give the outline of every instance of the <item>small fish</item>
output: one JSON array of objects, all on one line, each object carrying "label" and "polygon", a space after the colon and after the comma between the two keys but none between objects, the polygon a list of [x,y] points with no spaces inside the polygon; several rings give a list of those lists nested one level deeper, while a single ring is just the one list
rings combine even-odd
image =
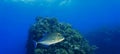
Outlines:
[{"label": "small fish", "polygon": [[64,40],[64,36],[63,38],[62,34],[58,33],[50,33],[52,34],[48,34],[48,35],[44,37],[39,41],[38,42],[34,41],[35,42],[35,46],[36,48],[37,44],[40,44],[48,46],[54,44],[55,44]]}]

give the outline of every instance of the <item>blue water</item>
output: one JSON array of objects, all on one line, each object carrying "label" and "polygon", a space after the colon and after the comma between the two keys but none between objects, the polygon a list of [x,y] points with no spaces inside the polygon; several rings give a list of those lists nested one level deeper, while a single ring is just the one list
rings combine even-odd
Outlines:
[{"label": "blue water", "polygon": [[[73,28],[77,29],[78,30],[82,33],[84,37],[89,40],[91,44],[99,45],[98,46],[99,48],[96,54],[120,54],[119,50],[120,48],[119,37],[120,39],[119,31],[117,36],[116,33],[112,34],[111,39],[112,37],[112,40],[107,42],[103,41],[104,37],[106,38],[107,37],[103,34],[90,37],[92,35],[88,35],[89,32],[93,32],[100,29],[104,27],[109,28],[112,30],[117,27],[120,26],[120,1],[118,0],[48,0],[48,1],[46,0],[42,1],[44,0],[37,1],[39,0],[24,0],[26,1],[18,0],[0,0],[0,54],[25,54],[26,51],[25,46],[28,35],[28,31],[29,27],[33,24],[35,20],[34,20],[36,16],[40,16],[44,17],[48,16],[49,17],[57,17],[60,22],[66,22],[72,24]],[[99,41],[98,43],[96,40],[96,39]],[[113,49],[114,50],[109,50],[109,49]],[[108,46],[110,47],[107,47]]]}]

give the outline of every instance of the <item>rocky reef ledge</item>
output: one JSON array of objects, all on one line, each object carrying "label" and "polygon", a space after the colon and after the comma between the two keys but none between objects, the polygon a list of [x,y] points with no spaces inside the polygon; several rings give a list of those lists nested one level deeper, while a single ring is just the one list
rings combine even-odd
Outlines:
[{"label": "rocky reef ledge", "polygon": [[[45,17],[46,18],[42,17],[36,17],[36,19],[35,23],[31,26],[29,30],[29,34],[27,44],[27,53],[25,54],[94,54],[95,48],[94,46],[90,46],[87,40],[81,36],[80,32],[74,29],[73,29],[71,25],[66,23],[62,23],[58,22],[57,18],[53,18]],[[45,36],[44,34],[53,33],[55,33],[53,32],[60,33],[64,38],[64,40],[58,43],[47,46],[46,46],[39,44],[38,43],[35,47],[34,41],[35,41],[37,42]]]}]

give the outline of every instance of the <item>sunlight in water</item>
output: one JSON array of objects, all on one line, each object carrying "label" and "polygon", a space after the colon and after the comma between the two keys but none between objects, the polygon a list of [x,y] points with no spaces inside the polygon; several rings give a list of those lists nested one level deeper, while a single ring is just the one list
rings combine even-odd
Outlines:
[{"label": "sunlight in water", "polygon": [[55,6],[53,5],[58,6],[66,6],[70,4],[71,2],[71,0],[6,0],[4,1],[11,2],[15,2],[27,4],[34,5],[45,6],[49,7],[50,6]]}]

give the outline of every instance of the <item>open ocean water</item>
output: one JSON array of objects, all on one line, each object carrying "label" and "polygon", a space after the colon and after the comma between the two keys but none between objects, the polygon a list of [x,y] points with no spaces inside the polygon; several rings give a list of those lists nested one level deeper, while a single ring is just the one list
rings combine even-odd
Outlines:
[{"label": "open ocean water", "polygon": [[69,23],[76,29],[80,31],[83,36],[88,40],[90,44],[95,45],[99,48],[96,50],[96,54],[120,54],[120,0],[0,0],[0,54],[25,54],[26,50],[25,46],[28,35],[28,30],[33,23],[35,22],[35,18],[36,16],[49,17],[56,17],[60,22],[64,22]]}]

